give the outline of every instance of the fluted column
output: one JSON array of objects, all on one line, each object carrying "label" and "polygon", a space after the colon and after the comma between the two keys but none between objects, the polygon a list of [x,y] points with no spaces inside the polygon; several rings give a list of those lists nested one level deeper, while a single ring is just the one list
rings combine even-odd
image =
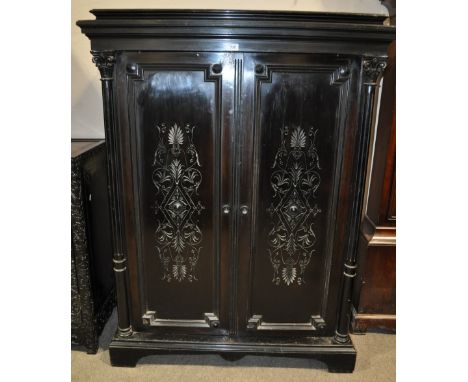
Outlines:
[{"label": "fluted column", "polygon": [[353,282],[357,272],[356,256],[359,234],[359,229],[363,200],[366,170],[366,165],[368,156],[371,127],[374,111],[376,87],[379,78],[386,66],[386,57],[364,57],[362,61],[362,82],[360,118],[358,153],[356,157],[358,172],[357,172],[355,185],[356,201],[353,205],[351,213],[351,224],[352,230],[349,235],[348,248],[343,271],[343,280],[342,284],[340,312],[338,318],[338,323],[334,338],[335,343],[348,343],[350,340],[349,333],[351,298],[352,294]]},{"label": "fluted column", "polygon": [[111,222],[114,270],[116,286],[118,318],[118,334],[121,336],[128,336],[132,334],[132,328],[130,323],[127,281],[127,257],[125,251],[123,232],[122,210],[121,205],[122,196],[121,192],[122,188],[121,175],[121,160],[115,121],[113,91],[113,77],[116,58],[114,51],[90,51],[93,56],[93,60],[100,72],[101,77],[103,104],[107,159],[108,196],[109,200]]}]

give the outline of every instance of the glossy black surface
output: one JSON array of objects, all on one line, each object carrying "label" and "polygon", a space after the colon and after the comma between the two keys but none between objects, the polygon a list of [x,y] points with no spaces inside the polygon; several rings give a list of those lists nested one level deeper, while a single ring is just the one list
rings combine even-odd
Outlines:
[{"label": "glossy black surface", "polygon": [[[258,180],[252,184],[253,194],[257,201],[254,206],[253,247],[253,269],[251,314],[263,314],[265,321],[298,323],[310,321],[311,315],[324,315],[325,306],[328,302],[328,285],[336,204],[335,179],[333,175],[340,164],[339,140],[342,133],[341,113],[346,113],[348,99],[347,80],[335,84],[333,79],[343,67],[349,71],[347,60],[326,59],[317,56],[257,55],[250,59],[267,66],[269,74],[263,77],[256,75],[257,89],[255,102],[258,107],[258,124],[255,131],[255,161],[258,168]],[[327,317],[328,324],[333,327],[335,317]],[[271,240],[283,242],[275,246],[271,244]],[[279,270],[274,274],[274,261]],[[343,95],[341,84],[346,88]],[[288,261],[294,262],[289,268]],[[288,271],[292,272],[287,279]],[[331,303],[336,303],[333,297]]]},{"label": "glossy black surface", "polygon": [[[206,70],[193,68],[184,70],[157,68],[143,69],[144,65],[137,64],[144,72],[142,80],[135,83],[135,127],[138,173],[141,180],[138,186],[140,195],[139,206],[142,242],[141,253],[144,270],[146,304],[149,310],[157,311],[159,318],[174,319],[202,319],[205,312],[213,312],[216,307],[212,304],[216,300],[217,288],[215,277],[217,259],[219,255],[218,242],[218,191],[215,186],[219,183],[219,160],[215,161],[220,129],[217,119],[219,97],[216,81],[205,81]],[[180,191],[173,189],[172,171],[183,171]],[[169,142],[169,134],[174,131],[178,133],[181,141],[180,148]],[[170,248],[158,250],[158,238],[164,237]],[[172,247],[177,242],[172,240],[174,235],[179,235],[181,249],[180,253]],[[178,253],[186,259],[180,266],[174,260]],[[157,63],[159,56],[153,55],[152,63]],[[164,270],[164,261],[168,258],[168,269]],[[198,242],[190,247],[190,240]],[[162,228],[166,224],[171,225],[166,229]],[[169,189],[166,193],[160,187]],[[184,172],[188,167],[192,172]]]},{"label": "glossy black surface", "polygon": [[110,350],[112,364],[133,366],[141,356],[166,352],[215,352],[241,354],[283,354],[324,359],[332,371],[352,371],[356,355],[348,334],[350,296],[356,269],[355,256],[375,84],[385,65],[386,46],[393,37],[395,29],[381,26],[382,18],[368,15],[227,11],[186,11],[94,10],[97,20],[77,23],[90,38],[94,57],[103,81],[106,133],[113,139],[108,151],[117,248],[114,258],[119,294],[119,329]]},{"label": "glossy black surface", "polygon": [[[121,56],[122,78],[128,78],[117,88],[124,104],[122,111],[130,116],[128,130],[131,137],[132,175],[132,200],[136,213],[136,225],[130,229],[138,231],[135,247],[137,260],[142,273],[139,282],[138,301],[133,310],[135,327],[160,331],[167,329],[185,332],[196,331],[226,333],[229,328],[229,311],[221,294],[228,292],[229,224],[232,213],[222,214],[222,205],[230,206],[229,181],[223,173],[230,162],[229,150],[223,148],[222,140],[230,140],[229,119],[232,113],[228,94],[233,75],[231,58],[223,53],[195,54],[145,53],[126,53]],[[214,315],[221,322],[210,327],[201,327],[207,313]],[[153,321],[149,324],[141,318],[148,312],[155,312]]]}]

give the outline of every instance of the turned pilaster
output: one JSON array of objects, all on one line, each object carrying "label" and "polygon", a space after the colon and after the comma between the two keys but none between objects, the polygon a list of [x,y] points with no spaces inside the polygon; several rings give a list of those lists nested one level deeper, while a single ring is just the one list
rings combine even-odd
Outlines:
[{"label": "turned pilaster", "polygon": [[339,315],[337,328],[335,332],[334,341],[341,344],[346,343],[350,341],[349,332],[351,299],[354,280],[357,272],[356,256],[362,207],[363,203],[364,190],[366,169],[369,147],[371,128],[374,113],[376,88],[378,81],[386,66],[386,57],[364,57],[362,61],[362,80],[359,134],[359,148],[356,156],[358,172],[356,175],[355,190],[356,198],[351,212],[350,227],[353,227],[349,235],[348,248],[344,265]]},{"label": "turned pilaster", "polygon": [[114,271],[116,283],[117,304],[118,316],[118,334],[121,336],[128,336],[132,334],[132,328],[130,323],[127,281],[127,258],[123,238],[123,223],[121,214],[122,186],[120,168],[121,170],[121,161],[115,121],[113,91],[113,78],[116,55],[114,51],[90,51],[93,56],[93,61],[99,70],[101,77],[103,104],[107,159],[108,192],[111,220]]}]

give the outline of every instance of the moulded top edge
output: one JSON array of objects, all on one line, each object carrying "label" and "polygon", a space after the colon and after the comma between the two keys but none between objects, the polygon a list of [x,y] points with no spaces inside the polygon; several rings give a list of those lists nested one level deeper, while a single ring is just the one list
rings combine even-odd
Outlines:
[{"label": "moulded top edge", "polygon": [[246,10],[208,10],[190,9],[186,10],[182,9],[94,9],[89,12],[96,16],[97,20],[108,19],[149,19],[153,18],[158,19],[184,18],[191,19],[220,19],[260,20],[315,21],[339,23],[348,23],[382,25],[387,16],[379,14],[365,14],[351,13],[329,12],[308,12],[286,11]]}]

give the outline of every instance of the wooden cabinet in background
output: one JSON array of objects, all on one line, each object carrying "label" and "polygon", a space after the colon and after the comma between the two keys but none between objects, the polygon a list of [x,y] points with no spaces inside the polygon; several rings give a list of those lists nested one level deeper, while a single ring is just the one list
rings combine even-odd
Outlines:
[{"label": "wooden cabinet in background", "polygon": [[387,68],[384,73],[380,113],[375,136],[374,154],[371,163],[371,171],[367,181],[368,185],[368,198],[367,205],[364,210],[358,253],[358,268],[357,277],[353,294],[353,309],[352,328],[354,332],[364,332],[368,329],[384,329],[395,330],[396,326],[396,180],[395,166],[396,160],[396,137],[395,82],[396,76],[395,59],[396,45],[394,41],[389,47]]}]

